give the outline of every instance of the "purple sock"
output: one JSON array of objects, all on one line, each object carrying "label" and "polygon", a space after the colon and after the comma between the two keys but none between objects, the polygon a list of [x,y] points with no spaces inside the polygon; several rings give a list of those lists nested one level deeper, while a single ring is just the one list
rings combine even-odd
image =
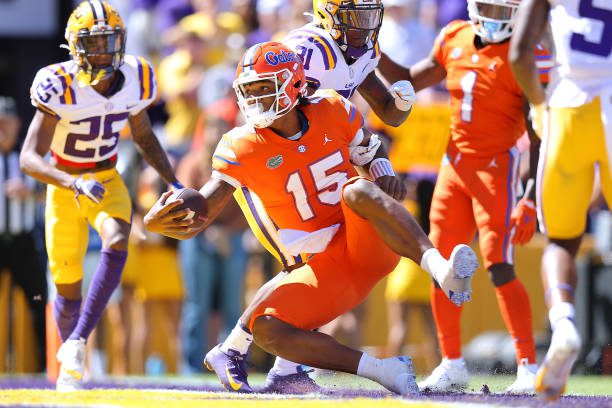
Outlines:
[{"label": "purple sock", "polygon": [[77,339],[82,338],[87,339],[101,317],[110,297],[119,284],[121,276],[127,257],[127,251],[122,251],[111,249],[102,249],[101,255],[97,270],[95,272],[76,328],[70,336],[70,339]]},{"label": "purple sock", "polygon": [[54,303],[54,315],[59,331],[62,342],[67,340],[76,326],[79,319],[79,315],[82,299],[73,300],[64,298],[59,294],[57,294]]}]

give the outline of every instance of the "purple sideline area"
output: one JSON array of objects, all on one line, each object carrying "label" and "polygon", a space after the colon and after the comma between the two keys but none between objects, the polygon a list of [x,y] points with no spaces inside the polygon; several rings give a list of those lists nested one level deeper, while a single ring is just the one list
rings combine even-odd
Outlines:
[{"label": "purple sideline area", "polygon": [[[444,402],[458,402],[513,407],[518,406],[525,407],[562,408],[571,407],[579,408],[596,407],[612,407],[612,397],[604,396],[568,396],[561,398],[558,402],[551,404],[532,396],[511,396],[499,394],[439,393],[431,393],[409,399],[416,400]],[[93,381],[85,384],[85,389],[155,389],[178,390],[210,392],[221,392],[225,390],[219,385],[204,384],[200,386],[196,385],[165,384],[161,382],[150,382],[139,379],[132,380],[128,379],[114,380],[110,379],[106,381]],[[322,389],[321,399],[381,398],[392,396],[388,391],[327,387]],[[0,378],[0,390],[13,389],[53,389],[54,385],[49,382],[43,377],[15,377],[11,378]],[[266,395],[262,394],[262,400]]]}]

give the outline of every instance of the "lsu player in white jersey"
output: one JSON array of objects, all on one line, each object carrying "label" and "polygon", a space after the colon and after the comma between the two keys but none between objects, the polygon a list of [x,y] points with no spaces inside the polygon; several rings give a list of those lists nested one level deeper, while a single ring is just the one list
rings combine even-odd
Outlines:
[{"label": "lsu player in white jersey", "polygon": [[[31,88],[31,99],[36,111],[29,127],[20,158],[23,171],[48,185],[45,210],[46,244],[52,277],[57,289],[54,312],[63,343],[57,354],[61,367],[56,386],[59,391],[71,391],[82,387],[85,342],[101,316],[112,292],[118,286],[126,259],[132,212],[129,194],[115,167],[119,132],[129,123],[134,141],[145,158],[169,184],[179,187],[168,159],[152,131],[146,108],[155,100],[157,89],[152,67],[145,59],[124,54],[126,33],[121,17],[113,7],[101,0],[83,1],[70,16],[64,33],[72,60],[47,66],[38,71]],[[88,222],[98,231],[103,242],[100,260],[84,303],[81,298],[82,264],[88,242]],[[51,163],[44,158],[50,151]]]},{"label": "lsu player in white jersey", "polygon": [[[537,187],[538,213],[540,224],[549,241],[542,260],[542,275],[551,325],[553,332],[550,347],[536,377],[536,392],[553,401],[563,394],[573,365],[580,351],[581,341],[575,325],[574,295],[577,282],[575,259],[584,232],[587,214],[597,170],[600,178],[601,189],[608,205],[612,205],[611,161],[612,157],[612,2],[592,0],[522,0],[510,50],[510,57],[516,77],[528,98],[539,121],[538,130],[542,138]],[[555,52],[556,65],[551,72],[551,80],[546,92],[538,83],[533,51],[546,26],[549,21]]]},{"label": "lsu player in white jersey", "polygon": [[[314,21],[288,33],[283,42],[301,56],[305,70],[309,95],[318,89],[332,89],[348,99],[357,91],[365,99],[376,114],[388,125],[399,126],[407,117],[416,96],[410,81],[397,81],[387,89],[374,71],[381,57],[377,40],[384,9],[382,0],[313,0]],[[244,187],[235,191],[234,196],[241,207],[251,228],[261,243],[282,265],[284,271],[261,287],[226,340],[208,353],[205,359],[206,367],[216,372],[225,388],[230,391],[251,392],[243,365],[253,337],[245,325],[254,309],[286,274],[307,261],[307,254],[293,255],[278,238],[277,227],[267,214],[257,195]],[[274,366],[268,375],[265,388],[270,391],[279,391],[295,393],[311,391],[317,387],[299,365],[277,357]],[[381,142],[375,137],[368,151],[376,151]],[[388,169],[392,172],[390,163]]]}]

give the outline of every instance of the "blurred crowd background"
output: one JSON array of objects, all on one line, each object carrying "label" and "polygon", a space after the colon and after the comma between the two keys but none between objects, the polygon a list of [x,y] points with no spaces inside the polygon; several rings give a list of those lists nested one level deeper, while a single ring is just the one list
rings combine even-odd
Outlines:
[{"label": "blurred crowd background", "polygon": [[[117,167],[128,184],[134,203],[134,227],[122,284],[111,300],[103,320],[89,344],[89,376],[116,375],[198,374],[203,371],[202,357],[232,329],[244,305],[257,288],[278,271],[278,265],[257,243],[235,203],[229,206],[216,223],[194,239],[180,242],[145,232],[141,218],[167,187],[137,154],[125,128]],[[283,38],[289,31],[311,21],[312,0],[106,0],[118,9],[127,28],[127,53],[147,57],[154,65],[160,93],[150,112],[156,134],[173,159],[180,182],[198,189],[210,176],[211,154],[222,133],[242,123],[231,85],[238,60],[246,48],[257,42]],[[29,87],[38,68],[70,58],[61,48],[67,18],[78,2],[67,0],[1,0],[0,9],[0,175],[3,186],[0,197],[0,373],[56,371],[53,355],[59,344],[50,308],[54,294],[47,288],[42,211],[45,188],[20,175],[15,159],[34,109],[29,102]],[[418,372],[427,373],[439,363],[434,324],[429,307],[429,278],[405,259],[391,276],[377,287],[364,305],[325,328],[343,341],[381,356],[401,353],[413,354]],[[422,92],[410,118],[399,128],[386,128],[356,94],[354,100],[374,130],[388,138],[396,171],[404,175],[411,194],[406,204],[427,231],[429,205],[438,167],[447,142],[450,110],[443,87]],[[609,289],[612,285],[612,225],[609,211],[595,191],[589,222],[589,236],[580,255],[580,285],[577,307],[585,345],[578,369],[593,373],[612,372],[612,300]],[[439,29],[454,19],[467,19],[466,0],[384,0],[385,14],[379,38],[381,49],[406,67],[427,56]],[[472,318],[463,322],[465,357],[470,365],[484,370],[514,367],[514,349],[495,304],[495,296],[484,271],[479,270],[474,283],[474,299],[467,307]],[[542,352],[546,349],[548,330],[539,273],[544,238],[538,235],[528,246],[517,249],[517,271],[530,294],[538,343]],[[100,239],[92,229],[85,269],[92,274],[96,266]],[[252,351],[252,364],[263,371],[272,361],[262,351]],[[408,288],[394,284],[401,274],[413,276]],[[527,152],[529,141],[525,138],[519,142],[520,151]],[[24,209],[8,214],[12,204]]]}]

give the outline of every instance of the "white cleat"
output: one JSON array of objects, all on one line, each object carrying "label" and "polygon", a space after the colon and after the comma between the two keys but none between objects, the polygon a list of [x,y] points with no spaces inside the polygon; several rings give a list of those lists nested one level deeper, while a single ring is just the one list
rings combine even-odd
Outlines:
[{"label": "white cleat", "polygon": [[60,372],[56,384],[56,390],[62,392],[69,392],[83,389],[82,384],[84,369],[85,348],[86,344],[84,338],[76,340],[68,340],[62,344],[57,353],[57,358],[61,365]]},{"label": "white cleat", "polygon": [[574,363],[579,353],[581,346],[581,340],[576,328],[572,321],[568,319],[564,319],[556,323],[555,331],[552,334],[551,344],[545,357],[544,361],[536,374],[535,385],[536,392],[541,396],[550,401],[557,400],[564,392]]},{"label": "white cleat", "polygon": [[404,396],[419,395],[420,393],[416,382],[416,378],[411,357],[407,356],[399,356],[388,358],[382,360],[384,365],[383,368],[387,373],[395,373],[391,378],[384,378],[385,381],[380,383],[386,388],[391,391]]},{"label": "white cleat", "polygon": [[509,394],[535,394],[535,378],[537,370],[538,369],[537,364],[529,364],[528,359],[523,358],[517,368],[517,375],[516,379],[510,386],[506,388],[505,392]]},{"label": "white cleat", "polygon": [[471,299],[471,280],[478,265],[477,257],[473,250],[467,245],[461,244],[454,248],[449,259],[449,268],[441,273],[436,273],[434,276],[439,285],[447,296],[455,305],[460,306]]},{"label": "white cleat", "polygon": [[443,358],[441,364],[433,370],[432,374],[417,385],[422,392],[445,392],[454,391],[458,392],[463,391],[467,388],[469,380],[469,374],[465,362],[462,358],[456,359],[452,359]]}]

